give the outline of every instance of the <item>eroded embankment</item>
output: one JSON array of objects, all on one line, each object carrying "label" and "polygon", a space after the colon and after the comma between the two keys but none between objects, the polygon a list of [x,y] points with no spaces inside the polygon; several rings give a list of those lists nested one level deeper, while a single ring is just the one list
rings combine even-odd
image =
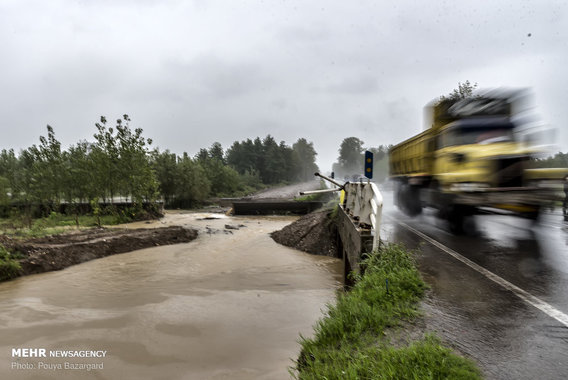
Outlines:
[{"label": "eroded embankment", "polygon": [[4,236],[0,237],[0,243],[17,258],[21,268],[19,276],[58,270],[87,261],[112,255],[155,246],[189,242],[197,237],[197,230],[176,226],[161,228],[127,230],[125,229],[109,229],[101,228],[26,240],[17,240]]},{"label": "eroded embankment", "polygon": [[299,250],[313,254],[328,256],[333,257],[338,257],[337,236],[336,227],[331,217],[332,210],[324,210],[311,213],[303,216],[296,221],[279,230],[272,233],[271,236],[273,240],[280,244]]}]

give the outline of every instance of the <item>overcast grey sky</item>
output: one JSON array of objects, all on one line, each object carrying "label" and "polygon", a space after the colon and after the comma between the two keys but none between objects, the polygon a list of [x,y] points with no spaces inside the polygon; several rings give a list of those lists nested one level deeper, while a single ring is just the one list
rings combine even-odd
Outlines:
[{"label": "overcast grey sky", "polygon": [[544,122],[559,129],[556,140],[561,150],[568,151],[568,2],[564,0],[461,1],[389,1],[161,0],[0,0],[0,79],[1,147],[19,150],[37,143],[50,124],[65,148],[81,140],[93,141],[94,124],[103,114],[111,121],[126,113],[161,150],[192,154],[218,140],[227,149],[233,141],[270,134],[278,141],[284,140],[291,146],[300,136],[314,142],[321,170],[329,170],[343,138],[356,135],[369,147],[399,142],[421,130],[423,106],[432,99],[449,92],[467,79],[483,87],[532,87],[537,111]]}]

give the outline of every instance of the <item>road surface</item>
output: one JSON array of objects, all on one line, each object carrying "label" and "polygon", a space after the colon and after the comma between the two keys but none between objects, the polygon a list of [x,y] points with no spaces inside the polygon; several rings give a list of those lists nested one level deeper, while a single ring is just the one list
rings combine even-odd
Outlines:
[{"label": "road surface", "polygon": [[319,177],[313,180],[295,184],[267,189],[259,192],[251,196],[252,199],[293,199],[300,196],[299,192],[311,190],[316,190],[320,189],[321,183]]},{"label": "road surface", "polygon": [[384,192],[385,206],[383,213],[382,237],[390,241],[400,242],[419,251],[418,262],[425,279],[431,286],[430,296],[424,304],[427,328],[435,331],[461,352],[479,362],[487,379],[568,379],[568,230],[559,212],[545,214],[539,224],[533,226],[530,221],[510,216],[484,215],[469,220],[471,231],[468,236],[455,236],[449,233],[447,226],[428,211],[416,218],[407,217],[392,206],[392,193]]}]

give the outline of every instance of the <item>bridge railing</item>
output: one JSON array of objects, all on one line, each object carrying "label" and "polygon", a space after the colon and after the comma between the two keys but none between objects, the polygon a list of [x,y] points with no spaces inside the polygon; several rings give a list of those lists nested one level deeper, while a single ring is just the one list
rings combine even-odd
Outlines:
[{"label": "bridge railing", "polygon": [[382,194],[376,185],[370,181],[366,182],[348,182],[344,184],[339,183],[335,179],[327,177],[319,173],[314,174],[337,186],[336,188],[320,190],[301,192],[300,195],[309,194],[326,193],[343,190],[345,193],[341,200],[341,206],[346,213],[351,218],[358,229],[359,233],[370,230],[372,237],[372,250],[378,249],[380,238],[379,234],[382,216],[383,200]]},{"label": "bridge railing", "polygon": [[347,213],[351,216],[361,230],[370,230],[373,238],[372,248],[374,250],[378,248],[380,237],[380,228],[382,215],[383,201],[382,195],[376,184],[369,182],[361,182],[357,183],[348,183],[343,186],[345,194],[342,206]]}]

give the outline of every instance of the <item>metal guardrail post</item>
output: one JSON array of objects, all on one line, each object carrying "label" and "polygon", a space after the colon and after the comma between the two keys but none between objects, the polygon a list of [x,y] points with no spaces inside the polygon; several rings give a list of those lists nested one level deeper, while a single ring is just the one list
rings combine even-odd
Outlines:
[{"label": "metal guardrail post", "polygon": [[358,221],[359,225],[370,225],[373,238],[373,250],[377,249],[380,241],[380,228],[382,216],[383,197],[375,183],[368,183],[349,183],[344,186],[346,194],[345,209]]},{"label": "metal guardrail post", "polygon": [[371,220],[373,228],[372,232],[374,233],[373,238],[373,250],[377,249],[379,245],[380,237],[380,233],[379,233],[382,220],[383,197],[378,188],[374,183],[370,183],[372,190],[373,196],[370,201],[372,209],[372,215]]},{"label": "metal guardrail post", "polygon": [[347,213],[361,225],[370,225],[373,238],[372,250],[378,249],[380,238],[379,234],[382,216],[383,198],[376,184],[369,182],[365,183],[361,182],[352,183],[348,182],[343,185],[333,179],[320,174],[319,172],[314,174],[339,187],[335,189],[320,190],[303,192],[300,194],[313,194],[327,192],[345,190],[345,199],[342,206]]}]

